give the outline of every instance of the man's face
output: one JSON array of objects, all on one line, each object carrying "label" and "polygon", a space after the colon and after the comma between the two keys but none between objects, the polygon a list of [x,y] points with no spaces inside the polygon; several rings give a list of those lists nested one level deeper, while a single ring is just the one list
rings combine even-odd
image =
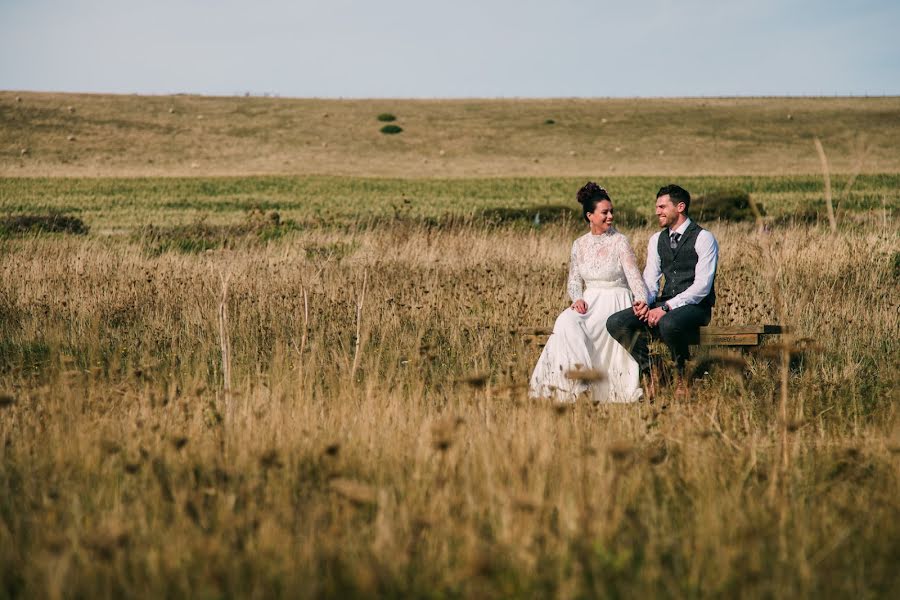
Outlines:
[{"label": "man's face", "polygon": [[[660,227],[671,227],[677,223],[679,219],[679,215],[683,210],[684,204],[680,202],[678,206],[674,205],[669,195],[667,194],[657,198],[656,205],[656,213]],[[682,207],[680,212],[677,207]]]}]

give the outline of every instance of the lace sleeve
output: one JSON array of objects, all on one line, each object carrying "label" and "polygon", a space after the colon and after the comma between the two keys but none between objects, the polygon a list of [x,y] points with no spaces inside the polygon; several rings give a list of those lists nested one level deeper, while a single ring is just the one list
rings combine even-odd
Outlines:
[{"label": "lace sleeve", "polygon": [[634,301],[647,302],[648,292],[641,273],[638,267],[637,260],[632,248],[627,238],[623,234],[619,244],[620,248],[619,255],[620,261],[626,278],[633,295]]},{"label": "lace sleeve", "polygon": [[583,298],[583,280],[578,266],[577,255],[577,240],[572,245],[567,286],[567,290],[572,302],[574,302]]}]

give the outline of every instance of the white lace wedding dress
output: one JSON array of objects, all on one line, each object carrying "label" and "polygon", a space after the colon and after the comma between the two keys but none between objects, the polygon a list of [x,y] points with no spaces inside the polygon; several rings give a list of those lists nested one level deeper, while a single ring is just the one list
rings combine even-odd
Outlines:
[{"label": "white lace wedding dress", "polygon": [[[576,239],[572,246],[567,289],[572,302],[583,299],[587,305],[587,312],[583,315],[568,307],[557,319],[552,332],[531,377],[529,395],[538,398],[551,398],[558,401],[574,401],[579,394],[589,391],[594,402],[634,402],[642,396],[638,365],[626,349],[610,336],[606,329],[606,320],[613,313],[632,307],[634,299],[646,300],[647,292],[633,251],[626,237],[611,227],[606,233],[598,235],[589,233]],[[598,371],[602,376],[599,381],[567,377],[567,371]]]}]

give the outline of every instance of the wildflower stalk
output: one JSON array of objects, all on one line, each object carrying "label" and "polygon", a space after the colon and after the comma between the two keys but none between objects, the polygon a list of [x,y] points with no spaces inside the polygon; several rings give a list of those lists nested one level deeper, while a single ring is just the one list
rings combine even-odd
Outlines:
[{"label": "wildflower stalk", "polygon": [[353,381],[358,367],[361,345],[361,322],[362,310],[365,298],[367,283],[367,271],[364,271],[364,275],[362,287],[360,294],[357,300],[356,321],[356,330],[354,356],[350,374],[351,381]]},{"label": "wildflower stalk", "polygon": [[221,276],[221,296],[218,314],[218,319],[220,343],[223,378],[223,388],[225,396],[226,408],[230,403],[230,398],[232,386],[231,354],[230,339],[228,333],[228,320],[227,303],[230,275],[226,276]]},{"label": "wildflower stalk", "polygon": [[830,226],[832,233],[836,233],[837,229],[836,219],[832,199],[832,194],[830,172],[826,155],[822,144],[818,137],[815,137],[814,142],[822,166],[825,185],[825,196],[826,204]]}]

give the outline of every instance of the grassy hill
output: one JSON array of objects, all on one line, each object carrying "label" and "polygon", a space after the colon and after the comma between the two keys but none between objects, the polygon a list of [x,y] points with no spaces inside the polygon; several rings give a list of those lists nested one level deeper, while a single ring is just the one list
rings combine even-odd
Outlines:
[{"label": "grassy hill", "polygon": [[[503,100],[340,100],[175,96],[134,96],[0,92],[0,176],[115,176],[301,174],[411,177],[579,176],[590,175],[770,175],[818,173],[821,168],[811,139],[821,137],[834,172],[853,172],[859,163],[863,172],[900,172],[900,98],[594,99]],[[376,116],[386,111],[395,115],[403,133],[384,136]]]}]

